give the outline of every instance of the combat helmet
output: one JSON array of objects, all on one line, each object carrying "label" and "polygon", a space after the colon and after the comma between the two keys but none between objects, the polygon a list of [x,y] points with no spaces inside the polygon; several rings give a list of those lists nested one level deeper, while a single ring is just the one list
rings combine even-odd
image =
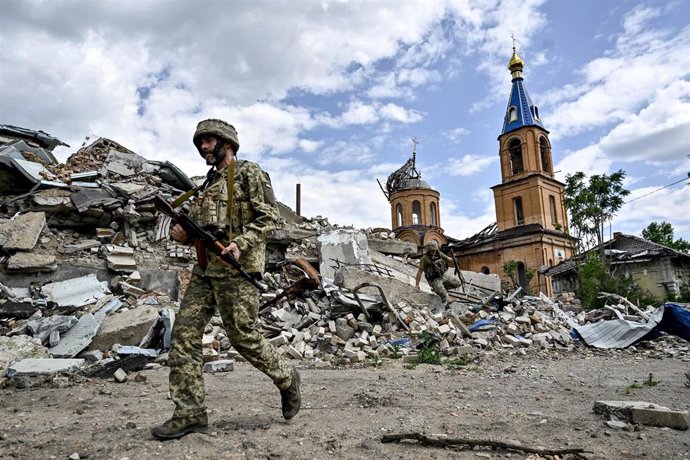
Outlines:
[{"label": "combat helmet", "polygon": [[233,125],[219,119],[207,119],[198,123],[196,130],[193,137],[193,142],[198,149],[200,145],[202,136],[207,135],[214,135],[223,140],[233,145],[236,154],[240,146],[237,132]]},{"label": "combat helmet", "polygon": [[431,240],[427,242],[426,242],[424,246],[426,251],[429,251],[434,250],[438,251],[439,248],[438,243],[436,240]]}]

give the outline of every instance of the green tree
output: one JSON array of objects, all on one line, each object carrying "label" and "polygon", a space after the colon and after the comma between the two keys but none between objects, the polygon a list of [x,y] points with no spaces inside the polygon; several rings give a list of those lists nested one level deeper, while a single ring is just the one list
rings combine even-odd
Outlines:
[{"label": "green tree", "polygon": [[592,175],[587,183],[585,172],[579,172],[566,176],[566,185],[564,191],[564,204],[571,216],[571,225],[578,240],[579,252],[598,244],[601,248],[601,253],[603,257],[604,227],[605,223],[614,217],[624,203],[624,198],[631,192],[624,188],[622,182],[626,175],[622,169],[609,175]]},{"label": "green tree", "polygon": [[655,243],[663,245],[681,252],[690,253],[690,242],[680,238],[678,240],[674,240],[674,230],[672,225],[668,222],[662,221],[661,223],[653,222],[649,224],[646,228],[642,230],[641,235],[644,238]]}]

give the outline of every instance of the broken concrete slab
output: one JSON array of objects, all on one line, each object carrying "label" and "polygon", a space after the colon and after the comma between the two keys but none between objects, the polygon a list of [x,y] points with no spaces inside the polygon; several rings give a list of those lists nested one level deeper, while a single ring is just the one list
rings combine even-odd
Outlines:
[{"label": "broken concrete slab", "polygon": [[98,331],[100,324],[91,313],[82,315],[78,322],[71,328],[67,332],[62,335],[58,344],[49,350],[52,356],[59,358],[71,358],[75,356],[83,350],[87,348]]},{"label": "broken concrete slab", "polygon": [[12,365],[7,369],[6,376],[10,378],[13,384],[21,388],[30,388],[50,379],[57,374],[69,374],[78,370],[83,366],[85,361],[82,359],[58,359],[28,358],[20,361]]},{"label": "broken concrete slab", "polygon": [[34,248],[46,223],[45,213],[41,212],[30,212],[17,216],[11,220],[0,220],[0,244],[5,250],[20,251],[28,251]]},{"label": "broken concrete slab", "polygon": [[326,232],[320,235],[317,240],[317,248],[319,252],[320,270],[321,277],[332,279],[334,278],[336,269],[344,264],[352,265],[365,264],[371,265],[372,261],[368,251],[368,245],[366,236],[363,232],[352,229],[334,229]]},{"label": "broken concrete slab", "polygon": [[117,313],[111,316],[107,316],[103,321],[100,329],[89,346],[89,349],[109,350],[115,344],[138,346],[143,337],[145,337],[151,326],[160,317],[157,308],[150,306],[140,306],[131,310]]},{"label": "broken concrete slab", "polygon": [[48,254],[39,254],[28,252],[19,252],[9,257],[7,264],[7,271],[10,273],[26,273],[45,272],[47,273],[56,271],[58,267],[57,265],[55,256]]},{"label": "broken concrete slab", "polygon": [[156,349],[143,348],[136,346],[122,345],[118,345],[113,351],[119,355],[139,355],[146,356],[151,358],[155,358],[160,354]]},{"label": "broken concrete slab", "polygon": [[82,213],[86,212],[89,208],[103,206],[107,206],[119,204],[120,200],[112,196],[107,190],[99,189],[82,189],[71,195],[70,199],[79,212]]},{"label": "broken concrete slab", "polygon": [[363,283],[378,283],[384,291],[388,300],[392,304],[396,304],[402,302],[409,302],[421,306],[428,306],[430,310],[437,309],[441,304],[440,297],[434,294],[423,292],[417,289],[412,285],[394,278],[383,277],[373,273],[366,272],[350,267],[341,267],[335,275],[334,283],[341,288],[354,289]]},{"label": "broken concrete slab", "polygon": [[19,335],[14,337],[0,336],[0,376],[2,376],[7,368],[13,364],[24,359],[31,358],[49,358],[48,350],[44,347],[39,339],[25,335]]},{"label": "broken concrete slab", "polygon": [[688,411],[675,411],[663,406],[643,401],[595,401],[593,408],[593,412],[609,417],[614,417],[624,420],[628,422],[661,427],[668,427],[681,430],[687,430],[690,424],[690,420]]},{"label": "broken concrete slab", "polygon": [[149,164],[145,158],[135,153],[123,153],[111,148],[103,166],[105,172],[101,173],[106,176],[110,173],[114,173],[124,177],[128,177],[145,172],[150,173],[154,172],[155,168],[153,165]]},{"label": "broken concrete slab", "polygon": [[64,332],[68,330],[78,322],[77,316],[55,315],[47,317],[43,317],[31,320],[27,323],[27,331],[32,335],[43,343],[47,340],[53,331]]},{"label": "broken concrete slab", "polygon": [[417,253],[417,245],[413,243],[395,239],[390,239],[384,240],[377,238],[367,238],[369,251],[376,251],[385,254],[403,256],[407,254],[413,254]]},{"label": "broken concrete slab", "polygon": [[74,278],[69,280],[49,283],[42,287],[41,291],[48,300],[57,303],[58,306],[82,306],[87,305],[95,301],[109,293],[106,286],[95,277],[97,276],[92,274],[78,278]]}]

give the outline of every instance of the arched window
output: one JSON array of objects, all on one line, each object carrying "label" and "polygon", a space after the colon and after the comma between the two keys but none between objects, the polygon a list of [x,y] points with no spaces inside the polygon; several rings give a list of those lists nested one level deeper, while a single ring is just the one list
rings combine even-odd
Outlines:
[{"label": "arched window", "polygon": [[550,157],[549,153],[549,149],[548,142],[545,137],[540,137],[539,143],[539,147],[541,160],[541,166],[543,171],[550,171],[549,157]]},{"label": "arched window", "polygon": [[513,199],[515,224],[520,225],[524,224],[524,215],[522,205],[521,197],[515,197]]},{"label": "arched window", "polygon": [[417,225],[421,224],[421,205],[419,201],[415,200],[412,205],[412,223],[413,225]]},{"label": "arched window", "polygon": [[516,139],[511,140],[509,146],[509,150],[511,169],[512,174],[516,174],[520,173],[524,171],[521,143],[519,139],[515,138]]},{"label": "arched window", "polygon": [[539,111],[538,106],[534,105],[533,108],[533,112],[535,119],[539,120]]},{"label": "arched window", "polygon": [[403,225],[403,213],[402,206],[399,202],[396,206],[396,210],[397,226],[399,227]]},{"label": "arched window", "polygon": [[515,106],[511,106],[510,108],[509,106],[507,117],[508,115],[508,123],[511,123],[518,120],[517,109]]},{"label": "arched window", "polygon": [[487,266],[483,266],[481,269],[481,273],[486,274],[484,275],[488,275],[490,274],[490,270]]},{"label": "arched window", "polygon": [[437,226],[438,224],[437,214],[437,210],[435,202],[431,202],[430,206],[431,224],[432,225]]}]

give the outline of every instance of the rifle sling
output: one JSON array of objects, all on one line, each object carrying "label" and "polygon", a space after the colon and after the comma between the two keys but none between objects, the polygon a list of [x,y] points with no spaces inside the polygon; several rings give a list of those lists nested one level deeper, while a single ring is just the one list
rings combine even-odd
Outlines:
[{"label": "rifle sling", "polygon": [[234,158],[228,166],[227,179],[227,212],[228,234],[228,241],[232,242],[234,238],[232,230],[232,223],[234,194],[233,193],[234,182],[235,164],[236,160]]}]

